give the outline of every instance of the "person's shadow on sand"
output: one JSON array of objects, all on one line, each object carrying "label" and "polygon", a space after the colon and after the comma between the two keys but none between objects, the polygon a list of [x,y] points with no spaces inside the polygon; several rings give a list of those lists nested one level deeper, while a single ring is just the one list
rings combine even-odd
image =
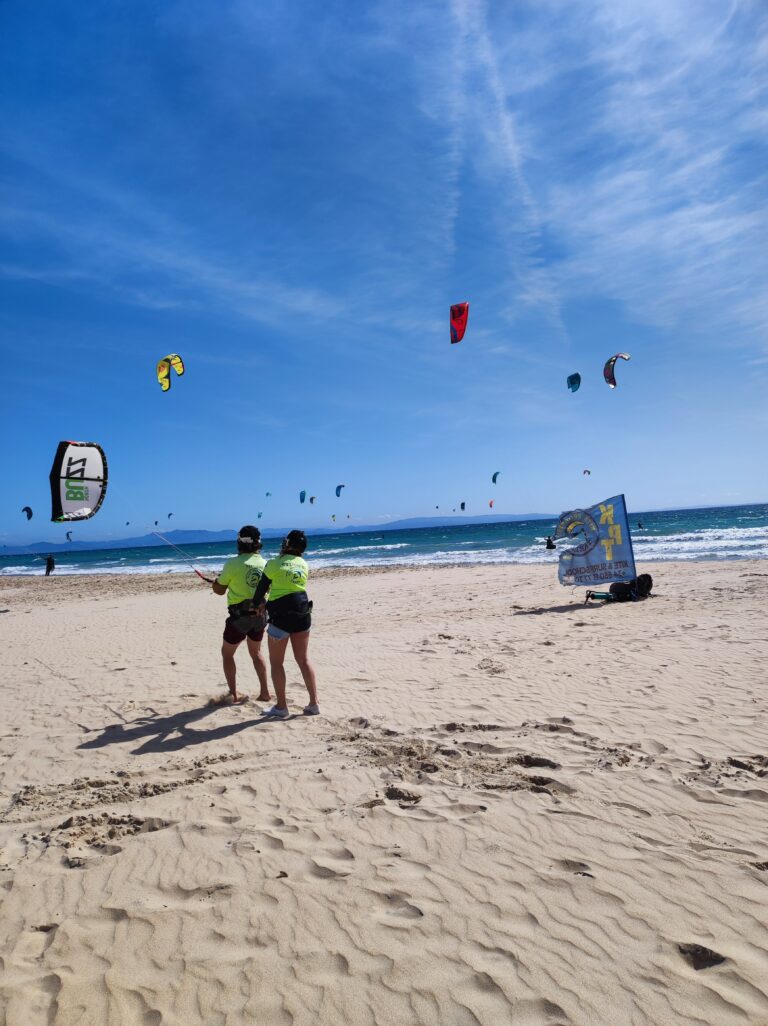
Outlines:
[{"label": "person's shadow on sand", "polygon": [[78,746],[79,750],[97,749],[114,744],[124,744],[147,738],[144,743],[131,750],[131,754],[141,754],[179,751],[187,747],[223,739],[250,727],[273,721],[264,716],[222,725],[211,729],[195,729],[192,725],[218,711],[220,706],[206,706],[167,716],[150,715],[138,718],[125,724],[114,723],[104,727],[102,733]]}]

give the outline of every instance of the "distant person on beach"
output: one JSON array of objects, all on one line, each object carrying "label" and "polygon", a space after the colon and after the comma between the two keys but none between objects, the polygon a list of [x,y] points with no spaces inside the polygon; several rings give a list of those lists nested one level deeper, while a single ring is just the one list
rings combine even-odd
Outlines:
[{"label": "distant person on beach", "polygon": [[55,560],[53,556],[49,554],[46,559],[45,572],[45,577],[50,576],[55,568]]},{"label": "distant person on beach", "polygon": [[546,543],[546,549],[551,550],[556,550],[556,545],[551,536],[547,536]]},{"label": "distant person on beach", "polygon": [[304,709],[305,715],[318,715],[320,711],[317,698],[316,676],[308,658],[312,603],[308,599],[306,586],[310,568],[302,557],[308,545],[304,531],[291,530],[283,540],[279,556],[267,562],[254,596],[254,605],[259,608],[268,595],[266,607],[269,619],[267,630],[271,675],[276,695],[276,704],[264,715],[282,720],[289,716],[286,697],[286,676],[284,661],[289,640],[309,695],[309,703]]},{"label": "distant person on beach", "polygon": [[247,700],[248,695],[238,694],[236,683],[237,670],[235,660],[236,651],[243,640],[247,638],[247,645],[260,685],[260,690],[257,700],[265,702],[270,700],[266,662],[260,650],[266,624],[265,617],[254,614],[252,600],[267,561],[259,554],[262,547],[260,530],[252,525],[246,525],[239,530],[237,541],[238,554],[227,560],[217,579],[212,582],[212,589],[218,595],[227,594],[228,614],[224,629],[221,652],[225,677],[233,702],[237,704]]}]

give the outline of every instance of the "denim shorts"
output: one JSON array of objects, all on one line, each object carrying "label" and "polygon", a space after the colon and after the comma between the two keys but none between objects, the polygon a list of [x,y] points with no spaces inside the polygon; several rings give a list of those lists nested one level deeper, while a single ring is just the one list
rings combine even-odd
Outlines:
[{"label": "denim shorts", "polygon": [[271,622],[267,627],[267,635],[277,640],[282,640],[290,637],[291,633],[304,633],[302,632],[291,632],[284,630]]}]

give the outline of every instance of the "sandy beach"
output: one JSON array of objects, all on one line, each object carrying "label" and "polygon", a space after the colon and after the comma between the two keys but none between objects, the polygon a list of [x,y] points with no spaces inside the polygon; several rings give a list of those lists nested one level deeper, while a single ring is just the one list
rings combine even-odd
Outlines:
[{"label": "sandy beach", "polygon": [[[0,579],[0,1023],[7,1026],[234,1026],[240,1023],[372,1026],[765,1026],[768,1022],[768,691],[768,564],[763,561],[646,565],[655,578],[654,597],[640,604],[582,606],[583,594],[559,587],[552,568],[513,566],[327,573],[311,580],[315,614],[311,649],[318,673],[322,717],[300,716],[306,694],[289,660],[289,697],[296,715],[285,722],[264,722],[258,705],[211,707],[207,700],[223,690],[219,651],[224,605],[191,575]],[[241,686],[254,694],[255,677],[244,650],[238,656]]]}]

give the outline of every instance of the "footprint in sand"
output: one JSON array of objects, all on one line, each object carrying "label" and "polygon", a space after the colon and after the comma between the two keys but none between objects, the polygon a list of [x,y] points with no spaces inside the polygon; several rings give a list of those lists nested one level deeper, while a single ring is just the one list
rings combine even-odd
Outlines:
[{"label": "footprint in sand", "polygon": [[594,878],[594,874],[591,873],[591,866],[587,863],[582,861],[569,859],[558,860],[553,864],[561,869],[579,876]]},{"label": "footprint in sand", "polygon": [[403,893],[395,891],[389,894],[373,894],[382,911],[375,917],[385,925],[402,928],[407,926],[409,921],[422,918],[424,914],[419,907],[411,903]]}]

